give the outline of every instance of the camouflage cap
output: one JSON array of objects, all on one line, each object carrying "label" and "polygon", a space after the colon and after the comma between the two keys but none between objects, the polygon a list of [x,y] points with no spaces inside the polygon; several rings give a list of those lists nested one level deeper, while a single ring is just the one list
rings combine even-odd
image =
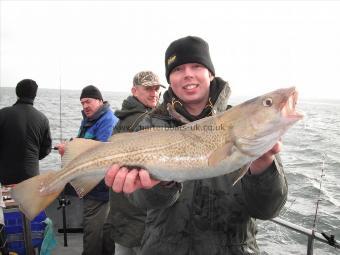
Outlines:
[{"label": "camouflage cap", "polygon": [[150,71],[141,71],[134,76],[133,81],[133,85],[136,86],[138,85],[143,86],[156,86],[158,85],[164,88],[166,87],[164,85],[160,84],[158,76],[154,73]]}]

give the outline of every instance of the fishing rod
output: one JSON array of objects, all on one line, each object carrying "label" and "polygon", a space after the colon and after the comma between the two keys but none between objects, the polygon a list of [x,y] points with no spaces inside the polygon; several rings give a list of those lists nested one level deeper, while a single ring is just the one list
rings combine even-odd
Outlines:
[{"label": "fishing rod", "polygon": [[[317,222],[317,218],[319,207],[319,203],[322,201],[321,196],[322,185],[323,177],[325,176],[324,172],[325,166],[326,154],[323,154],[323,158],[322,165],[320,182],[319,187],[319,191],[318,198],[316,204],[316,208],[314,216],[313,226],[312,229],[308,229],[285,220],[281,218],[275,218],[271,219],[272,222],[279,225],[297,232],[301,234],[306,235],[308,239],[307,246],[307,255],[313,255],[313,250],[314,240],[317,240],[327,244],[335,248],[336,249],[340,249],[340,242],[336,240],[334,235],[329,235],[324,232],[319,233],[316,229]],[[288,208],[283,214],[285,214],[293,203],[296,201],[294,200]]]},{"label": "fishing rod", "polygon": [[322,155],[322,163],[320,179],[319,187],[318,198],[316,202],[316,207],[314,217],[313,226],[313,230],[317,229],[316,228],[317,221],[317,217],[319,206],[319,204],[321,200],[321,193],[323,177],[325,176],[324,173],[326,155],[324,152]]},{"label": "fishing rod", "polygon": [[[312,231],[312,235],[308,238],[311,238],[311,240],[309,240],[307,250],[307,254],[313,254],[313,247],[314,243],[315,235],[317,232],[316,228],[317,224],[317,217],[319,210],[319,204],[322,200],[321,198],[322,184],[323,178],[325,175],[324,173],[326,157],[327,156],[326,153],[323,153],[322,156],[322,163],[320,179],[319,188],[318,198],[316,202],[316,207],[314,217]],[[327,240],[328,244],[334,247],[337,247],[338,244],[336,240],[335,239],[334,235],[329,235],[323,232],[320,234]]]},{"label": "fishing rod", "polygon": [[[59,207],[57,207],[57,210],[62,209],[63,228],[64,246],[65,247],[69,246],[68,245],[67,232],[66,211],[66,206],[70,205],[70,200],[66,199],[65,192],[65,190],[63,190],[58,199],[59,201]],[[62,106],[61,102],[62,102],[61,83],[61,74],[59,77],[59,118],[60,138],[59,136],[60,144],[64,143],[63,142],[63,138],[62,119]],[[59,149],[55,147],[54,147],[54,149]]]}]

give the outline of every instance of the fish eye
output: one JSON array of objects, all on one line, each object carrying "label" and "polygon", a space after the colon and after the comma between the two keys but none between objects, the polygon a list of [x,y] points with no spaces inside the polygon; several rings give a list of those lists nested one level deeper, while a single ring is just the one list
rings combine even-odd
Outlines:
[{"label": "fish eye", "polygon": [[273,102],[272,98],[267,98],[263,100],[263,104],[265,107],[269,107],[272,106]]}]

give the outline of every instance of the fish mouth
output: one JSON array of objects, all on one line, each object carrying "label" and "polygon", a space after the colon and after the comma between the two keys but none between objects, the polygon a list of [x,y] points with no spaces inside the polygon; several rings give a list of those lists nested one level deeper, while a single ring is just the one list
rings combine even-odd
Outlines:
[{"label": "fish mouth", "polygon": [[299,94],[295,87],[293,87],[288,89],[288,93],[287,100],[283,103],[282,107],[281,112],[284,117],[289,119],[293,121],[295,121],[299,120],[303,118],[303,114],[301,112],[297,111],[296,107],[298,98],[298,94]]}]

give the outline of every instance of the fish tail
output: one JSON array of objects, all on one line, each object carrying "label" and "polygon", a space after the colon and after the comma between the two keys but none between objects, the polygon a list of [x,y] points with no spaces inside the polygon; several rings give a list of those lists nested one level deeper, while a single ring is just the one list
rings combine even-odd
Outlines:
[{"label": "fish tail", "polygon": [[64,188],[64,184],[57,188],[52,192],[45,194],[41,192],[42,184],[47,182],[47,180],[55,179],[56,172],[51,171],[31,178],[17,184],[12,188],[11,195],[18,205],[20,210],[31,220],[43,210],[57,198]]}]

